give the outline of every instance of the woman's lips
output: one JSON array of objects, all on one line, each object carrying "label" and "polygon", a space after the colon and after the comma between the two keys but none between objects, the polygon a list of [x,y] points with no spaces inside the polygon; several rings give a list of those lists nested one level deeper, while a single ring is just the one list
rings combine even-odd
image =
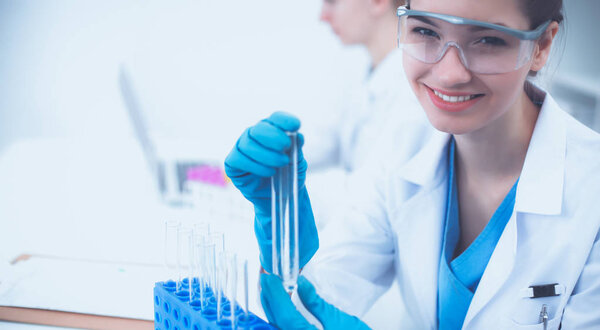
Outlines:
[{"label": "woman's lips", "polygon": [[484,94],[475,94],[452,92],[443,91],[435,89],[425,86],[429,96],[432,102],[435,106],[441,110],[451,112],[459,112],[465,110],[469,108],[479,101]]}]

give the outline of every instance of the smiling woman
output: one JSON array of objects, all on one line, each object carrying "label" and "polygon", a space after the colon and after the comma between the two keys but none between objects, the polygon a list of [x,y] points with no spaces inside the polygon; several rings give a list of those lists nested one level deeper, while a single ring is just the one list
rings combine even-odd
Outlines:
[{"label": "smiling woman", "polygon": [[[596,201],[600,191],[600,137],[562,111],[550,95],[528,81],[529,72],[543,69],[562,21],[562,1],[506,0],[411,0],[408,6],[399,8],[399,43],[407,78],[431,125],[400,125],[402,136],[394,140],[393,159],[388,159],[379,172],[355,176],[345,215],[319,233],[318,245],[314,234],[301,235],[300,241],[319,250],[306,252],[301,258],[308,261],[302,274],[314,284],[304,280],[297,293],[306,307],[327,328],[361,328],[365,325],[353,315],[362,315],[395,279],[411,319],[404,321],[419,329],[521,329],[600,328],[600,315],[589,308],[600,298],[600,207]],[[245,196],[257,195],[265,177],[247,165],[275,168],[275,156],[266,157],[264,147],[287,130],[286,121],[300,125],[292,115],[278,113],[245,132],[250,133],[267,124],[275,133],[272,138],[261,136],[249,145],[237,143],[224,163]],[[309,325],[290,305],[278,304],[288,299],[274,278],[263,278],[262,302],[266,308],[277,308],[272,321],[282,328]],[[314,218],[307,194],[300,205],[300,224],[312,229]],[[316,291],[336,306],[326,304]],[[266,215],[256,212],[257,219]]]}]

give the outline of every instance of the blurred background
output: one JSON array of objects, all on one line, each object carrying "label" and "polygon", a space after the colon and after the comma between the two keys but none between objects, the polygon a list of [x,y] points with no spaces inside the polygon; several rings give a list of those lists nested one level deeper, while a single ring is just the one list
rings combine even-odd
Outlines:
[{"label": "blurred background", "polygon": [[[278,109],[297,114],[308,127],[339,103],[342,91],[349,81],[359,81],[364,77],[367,57],[363,49],[342,46],[327,25],[318,21],[321,0],[291,1],[272,0],[250,1],[183,0],[173,1],[87,1],[65,0],[54,1],[0,0],[0,257],[9,260],[22,252],[124,262],[161,263],[162,223],[167,218],[192,216],[193,210],[184,210],[162,205],[155,181],[124,99],[118,77],[125,71],[157,153],[162,158],[184,157],[219,166],[243,129]],[[596,13],[600,12],[600,2],[596,0],[566,0],[567,29],[563,39],[564,49],[554,55],[552,65],[541,78],[540,84],[551,90],[561,105],[588,126],[600,131],[600,45],[597,41]],[[257,253],[249,220],[230,212],[223,223],[239,227],[240,231],[231,235],[249,244],[247,259],[256,259]],[[222,208],[248,210],[238,195],[221,192]],[[381,319],[390,327],[394,322]]]},{"label": "blurred background", "polygon": [[[1,0],[0,9],[0,151],[19,138],[60,136],[79,137],[125,137],[133,135],[120,95],[117,81],[119,65],[126,64],[146,111],[153,135],[233,141],[242,128],[276,109],[283,109],[304,116],[312,116],[331,106],[337,97],[340,84],[354,74],[362,74],[363,66],[355,64],[360,51],[343,49],[326,25],[318,21],[321,1],[285,2],[272,0],[244,1],[180,0],[167,4],[162,1],[116,1],[86,2],[64,0],[51,2]],[[593,22],[600,3],[593,0],[567,1],[567,28],[566,47],[560,59],[559,70],[552,75],[558,84],[576,92],[588,102],[589,113],[581,117],[595,117],[592,109],[597,108],[600,46],[594,37],[599,28]],[[577,100],[565,100],[577,111]],[[211,128],[218,126],[218,136]]]},{"label": "blurred background", "polygon": [[256,1],[177,1],[167,4],[162,1],[105,1],[99,2],[61,1],[51,2],[2,0],[0,4],[0,73],[2,77],[0,148],[4,148],[12,142],[25,137],[125,137],[132,136],[132,130],[119,92],[118,77],[120,64],[127,67],[146,113],[153,136],[161,136],[234,141],[242,128],[277,109],[303,114],[313,114],[329,107],[336,98],[336,85],[363,68],[354,61],[360,51],[344,51],[327,26],[318,22],[320,1],[314,0],[297,3],[270,0]]}]

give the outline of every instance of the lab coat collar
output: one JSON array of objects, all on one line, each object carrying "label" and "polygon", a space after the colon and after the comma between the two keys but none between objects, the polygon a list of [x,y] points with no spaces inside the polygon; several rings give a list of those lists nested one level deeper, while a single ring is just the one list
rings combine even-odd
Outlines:
[{"label": "lab coat collar", "polygon": [[566,123],[563,114],[555,101],[550,95],[546,93],[529,146],[517,189],[515,207],[516,212],[533,213],[547,215],[556,215],[561,213],[562,207],[565,159],[566,155]]},{"label": "lab coat collar", "polygon": [[[524,163],[516,193],[515,211],[519,212],[552,215],[560,214],[562,210],[565,159],[566,153],[566,123],[556,102],[550,95],[546,94],[530,143]],[[445,156],[444,151],[451,135],[435,130],[430,139],[419,152],[404,165],[399,172],[403,179],[418,185],[424,186],[435,184],[445,177],[446,165],[441,163]]]},{"label": "lab coat collar", "polygon": [[517,242],[517,219],[516,212],[513,212],[504,230],[490,259],[475,293],[472,300],[463,324],[463,329],[471,329],[470,325],[473,320],[478,314],[503,286],[513,270],[515,262]]},{"label": "lab coat collar", "polygon": [[438,184],[442,179],[446,178],[447,165],[444,161],[446,158],[446,149],[451,136],[450,134],[434,130],[430,138],[425,144],[423,148],[405,164],[402,167],[399,171],[400,176],[407,181],[422,186],[429,186]]}]

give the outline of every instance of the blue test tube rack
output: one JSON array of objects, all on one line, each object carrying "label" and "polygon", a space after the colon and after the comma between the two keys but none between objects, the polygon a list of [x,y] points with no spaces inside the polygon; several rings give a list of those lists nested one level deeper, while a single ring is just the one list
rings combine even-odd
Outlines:
[{"label": "blue test tube rack", "polygon": [[[217,323],[217,305],[216,300],[210,288],[206,289],[208,299],[205,304],[205,308],[201,311],[201,305],[200,300],[189,301],[189,286],[186,278],[180,290],[176,292],[176,283],[172,281],[160,282],[155,283],[154,292],[154,320],[155,330],[182,330],[189,329],[193,330],[224,329],[231,329],[231,309],[228,302],[224,298],[221,305],[222,315],[221,321]],[[238,304],[236,306],[235,313],[237,329],[262,330],[271,330],[276,328],[252,313],[248,312],[248,318]],[[193,283],[192,288],[198,292],[197,283]]]}]

